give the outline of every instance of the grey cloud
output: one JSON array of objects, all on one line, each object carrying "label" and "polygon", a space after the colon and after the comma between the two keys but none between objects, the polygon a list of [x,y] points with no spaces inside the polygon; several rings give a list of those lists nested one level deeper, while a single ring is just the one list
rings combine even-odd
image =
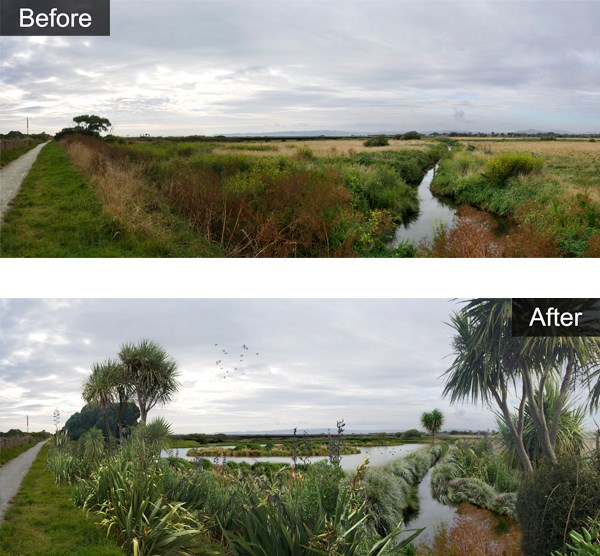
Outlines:
[{"label": "grey cloud", "polygon": [[[391,130],[408,127],[429,130],[445,128],[456,122],[451,112],[440,110],[441,103],[473,102],[481,111],[462,123],[468,128],[504,130],[520,128],[524,117],[538,128],[587,126],[579,131],[598,131],[598,100],[590,93],[600,88],[598,53],[600,42],[595,25],[600,17],[598,2],[550,2],[440,1],[372,2],[228,1],[210,2],[113,0],[111,37],[54,38],[41,45],[26,38],[2,37],[2,79],[10,94],[1,106],[3,132],[19,124],[33,104],[37,107],[32,124],[52,131],[69,124],[84,104],[110,118],[121,134],[136,133],[142,126],[155,133],[268,131],[282,128],[348,129],[357,123],[358,110],[366,130],[381,121]],[[292,109],[298,106],[305,110],[300,117]],[[98,74],[87,77],[74,70]]]}]

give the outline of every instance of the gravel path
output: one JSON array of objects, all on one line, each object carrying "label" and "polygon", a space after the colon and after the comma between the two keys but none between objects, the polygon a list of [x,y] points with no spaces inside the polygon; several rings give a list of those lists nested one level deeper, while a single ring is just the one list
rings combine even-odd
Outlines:
[{"label": "gravel path", "polygon": [[25,475],[26,475],[36,457],[46,441],[42,441],[0,467],[0,523],[2,523],[5,512],[11,499],[17,492]]},{"label": "gravel path", "polygon": [[10,201],[15,197],[25,177],[42,149],[48,143],[44,143],[35,147],[15,160],[0,169],[0,222],[8,210]]}]

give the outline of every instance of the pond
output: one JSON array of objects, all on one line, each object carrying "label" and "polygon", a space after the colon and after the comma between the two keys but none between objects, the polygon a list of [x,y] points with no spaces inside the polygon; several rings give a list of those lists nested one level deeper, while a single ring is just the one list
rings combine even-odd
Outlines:
[{"label": "pond", "polygon": [[423,239],[430,239],[433,235],[434,227],[442,223],[450,227],[453,222],[457,206],[449,199],[434,196],[430,189],[430,186],[436,171],[437,165],[428,171],[419,185],[418,190],[419,212],[404,219],[404,220],[396,230],[394,237],[387,246],[391,249],[395,249],[403,241],[410,241],[416,243]]},{"label": "pond", "polygon": [[[402,457],[411,452],[427,446],[424,444],[406,444],[404,445],[391,446],[357,447],[362,451],[358,454],[346,455],[342,456],[341,465],[345,471],[354,471],[358,467],[365,457],[369,456],[369,465],[374,466],[379,466],[384,465]],[[258,462],[284,463],[291,464],[291,457],[278,457],[260,456],[258,457],[227,457],[227,461],[240,463],[244,462],[252,464]],[[194,457],[186,455],[188,450],[186,447],[177,451],[172,449],[172,455],[189,460],[194,460]],[[310,458],[310,462],[315,462],[328,459],[327,456],[316,456]],[[168,457],[169,453],[163,450],[162,457]],[[213,460],[214,456],[207,456],[205,459]]]}]

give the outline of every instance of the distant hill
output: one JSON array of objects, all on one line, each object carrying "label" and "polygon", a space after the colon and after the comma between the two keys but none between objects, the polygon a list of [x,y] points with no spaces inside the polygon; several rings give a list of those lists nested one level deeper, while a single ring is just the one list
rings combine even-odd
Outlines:
[{"label": "distant hill", "polygon": [[354,136],[361,137],[367,135],[371,135],[374,133],[366,132],[353,132],[334,130],[309,130],[305,131],[285,131],[275,132],[253,133],[239,133],[225,134],[224,137],[293,137],[297,136],[302,137],[318,137],[322,136],[331,137],[349,137]]}]

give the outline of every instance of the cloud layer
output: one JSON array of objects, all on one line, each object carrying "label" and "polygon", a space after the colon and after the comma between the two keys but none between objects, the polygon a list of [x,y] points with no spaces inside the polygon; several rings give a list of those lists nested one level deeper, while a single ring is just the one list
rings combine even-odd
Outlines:
[{"label": "cloud layer", "polygon": [[600,3],[591,1],[478,0],[375,1],[223,0],[111,1],[111,37],[0,37],[2,81],[1,131],[23,128],[28,116],[31,130],[53,132],[71,124],[71,118],[82,113],[95,113],[111,119],[116,134],[202,134],[327,129],[362,131],[444,130],[449,129],[506,131],[531,128],[589,132],[600,131],[600,39],[595,26],[600,19]]},{"label": "cloud layer", "polygon": [[63,422],[82,407],[81,388],[93,363],[116,355],[122,343],[147,338],[158,341],[178,361],[182,390],[171,405],[152,410],[150,416],[164,415],[178,432],[206,432],[331,427],[342,417],[351,429],[400,430],[419,427],[419,414],[438,406],[446,413],[448,428],[486,428],[494,426],[491,414],[473,406],[451,407],[441,396],[443,381],[439,379],[450,363],[452,330],[445,324],[458,303],[441,300],[4,300],[1,311],[2,333],[0,340],[0,430],[23,428],[28,414],[31,430],[52,429],[52,411],[59,408]]}]

